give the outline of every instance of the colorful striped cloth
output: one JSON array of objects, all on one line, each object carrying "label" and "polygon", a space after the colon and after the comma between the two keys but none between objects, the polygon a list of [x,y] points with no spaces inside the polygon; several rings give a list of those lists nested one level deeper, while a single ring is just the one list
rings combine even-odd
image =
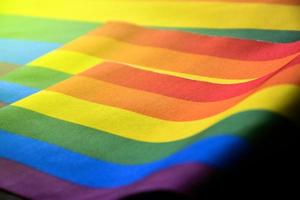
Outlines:
[{"label": "colorful striped cloth", "polygon": [[139,193],[160,190],[191,194],[191,190],[200,186],[213,174],[232,166],[238,157],[251,148],[274,124],[295,125],[299,122],[297,112],[300,93],[300,2],[296,0],[225,0],[213,1],[197,0],[193,1],[147,0],[100,1],[94,0],[53,0],[49,1],[27,0],[0,0],[0,188],[26,198],[39,200],[94,199],[113,200]]}]

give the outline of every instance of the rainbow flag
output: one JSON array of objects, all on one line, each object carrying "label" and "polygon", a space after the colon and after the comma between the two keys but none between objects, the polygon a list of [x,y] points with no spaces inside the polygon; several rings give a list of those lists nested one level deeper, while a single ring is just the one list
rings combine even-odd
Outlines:
[{"label": "rainbow flag", "polygon": [[240,157],[277,126],[287,131],[291,125],[299,132],[300,68],[300,2],[296,0],[222,0],[216,1],[194,0],[125,0],[121,1],[87,0],[53,0],[49,1],[27,0],[0,0],[0,188],[25,198],[40,200],[115,200],[142,193],[156,191],[169,191],[194,196],[194,191],[205,185],[208,179],[218,172],[233,166]]}]

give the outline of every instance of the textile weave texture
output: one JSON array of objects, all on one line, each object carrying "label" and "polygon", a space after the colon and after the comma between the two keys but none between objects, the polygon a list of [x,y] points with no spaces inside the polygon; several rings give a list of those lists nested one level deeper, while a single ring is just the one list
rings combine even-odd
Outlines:
[{"label": "textile weave texture", "polygon": [[193,198],[196,191],[205,186],[210,178],[223,171],[232,168],[242,159],[247,159],[247,153],[262,142],[265,137],[272,139],[279,131],[282,139],[299,130],[300,67],[300,0],[221,0],[217,1],[201,0],[125,0],[121,1],[87,0],[0,0],[0,189],[25,198],[37,200],[115,200],[146,192],[161,191],[175,192]]}]

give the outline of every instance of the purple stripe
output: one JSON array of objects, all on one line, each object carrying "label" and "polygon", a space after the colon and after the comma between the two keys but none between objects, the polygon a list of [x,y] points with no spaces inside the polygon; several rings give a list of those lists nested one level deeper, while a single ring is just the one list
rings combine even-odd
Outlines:
[{"label": "purple stripe", "polygon": [[69,199],[76,200],[100,199],[105,200],[115,200],[136,193],[160,190],[182,192],[188,192],[189,188],[204,181],[207,176],[211,174],[213,170],[208,166],[197,163],[192,163],[174,166],[160,171],[151,175],[144,179],[131,185],[123,187],[111,189],[95,189],[89,188],[58,179],[58,178],[51,176],[23,165],[16,162],[4,159],[0,159],[0,188],[2,188],[17,194],[32,199],[37,199],[50,200],[54,199],[59,200],[65,200]]}]

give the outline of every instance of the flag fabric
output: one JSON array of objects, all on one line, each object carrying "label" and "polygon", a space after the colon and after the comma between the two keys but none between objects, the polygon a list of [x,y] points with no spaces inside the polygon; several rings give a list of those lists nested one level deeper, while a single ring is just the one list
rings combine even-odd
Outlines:
[{"label": "flag fabric", "polygon": [[255,143],[274,124],[298,124],[297,112],[300,93],[300,2],[296,0],[258,0],[238,1],[232,0],[210,1],[131,0],[117,1],[77,0],[53,0],[49,1],[27,0],[0,0],[0,188],[30,199],[44,200],[87,199],[121,199],[129,195],[158,190],[173,191],[190,195],[193,188],[203,184],[212,174],[231,166],[238,157]]}]

